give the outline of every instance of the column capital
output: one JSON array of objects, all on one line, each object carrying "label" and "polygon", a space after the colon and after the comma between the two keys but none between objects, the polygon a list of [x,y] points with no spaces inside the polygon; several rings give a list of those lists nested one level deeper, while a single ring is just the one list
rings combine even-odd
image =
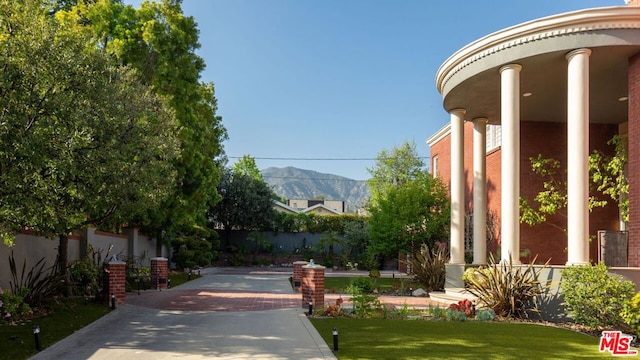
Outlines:
[{"label": "column capital", "polygon": [[500,66],[499,72],[501,73],[506,70],[510,70],[521,71],[522,67],[520,64],[508,64],[501,67]]},{"label": "column capital", "polygon": [[472,119],[472,121],[475,125],[477,123],[480,124],[486,124],[488,123],[488,119],[484,117],[479,117]]},{"label": "column capital", "polygon": [[569,60],[575,56],[578,55],[585,55],[590,56],[592,52],[590,49],[586,48],[581,48],[573,50],[565,55],[565,57],[568,61]]},{"label": "column capital", "polygon": [[451,109],[447,112],[450,114],[458,116],[462,116],[467,113],[466,112],[467,110],[463,108],[455,108]]}]

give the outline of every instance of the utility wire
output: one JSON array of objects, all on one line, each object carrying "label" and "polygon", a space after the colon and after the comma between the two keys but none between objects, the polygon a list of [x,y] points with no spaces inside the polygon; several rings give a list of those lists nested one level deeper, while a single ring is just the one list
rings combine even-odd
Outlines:
[{"label": "utility wire", "polygon": [[[300,161],[367,161],[378,160],[378,158],[304,158],[282,157],[253,157],[253,159],[258,160],[277,160]],[[243,156],[228,156],[228,158],[233,159],[239,159]],[[418,157],[416,158],[423,159],[427,159],[431,157]]]}]

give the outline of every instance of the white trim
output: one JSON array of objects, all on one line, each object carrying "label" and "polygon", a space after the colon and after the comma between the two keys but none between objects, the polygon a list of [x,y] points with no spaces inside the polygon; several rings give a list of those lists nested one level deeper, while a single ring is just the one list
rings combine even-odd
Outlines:
[{"label": "white trim", "polygon": [[457,72],[469,65],[481,59],[506,49],[545,39],[592,31],[596,31],[620,29],[640,29],[640,7],[616,6],[581,10],[562,14],[558,14],[534,20],[504,29],[481,38],[467,45],[448,58],[438,69],[435,80],[438,90],[442,94],[446,84]]},{"label": "white trim", "polygon": [[431,147],[438,142],[446,137],[446,136],[450,135],[451,129],[451,125],[452,124],[448,123],[447,124],[435,133],[428,138],[427,137],[426,144],[430,147]]}]

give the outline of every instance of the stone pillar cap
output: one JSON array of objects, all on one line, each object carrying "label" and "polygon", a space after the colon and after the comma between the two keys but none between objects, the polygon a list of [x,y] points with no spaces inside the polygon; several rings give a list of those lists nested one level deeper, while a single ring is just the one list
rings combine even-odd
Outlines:
[{"label": "stone pillar cap", "polygon": [[161,261],[168,261],[168,259],[164,257],[152,257],[154,258],[150,258],[150,260]]}]

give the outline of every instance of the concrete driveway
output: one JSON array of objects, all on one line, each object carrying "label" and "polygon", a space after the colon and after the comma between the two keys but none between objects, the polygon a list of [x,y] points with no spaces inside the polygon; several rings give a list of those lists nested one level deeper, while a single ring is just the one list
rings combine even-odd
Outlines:
[{"label": "concrete driveway", "polygon": [[334,355],[305,316],[301,303],[301,295],[293,292],[288,280],[289,274],[254,271],[243,273],[226,273],[219,269],[210,269],[203,277],[178,287],[158,292],[147,290],[139,295],[135,293],[127,294],[127,303],[92,324],[37,354],[31,359],[141,359],[240,359],[245,358],[260,359],[335,359]]}]

